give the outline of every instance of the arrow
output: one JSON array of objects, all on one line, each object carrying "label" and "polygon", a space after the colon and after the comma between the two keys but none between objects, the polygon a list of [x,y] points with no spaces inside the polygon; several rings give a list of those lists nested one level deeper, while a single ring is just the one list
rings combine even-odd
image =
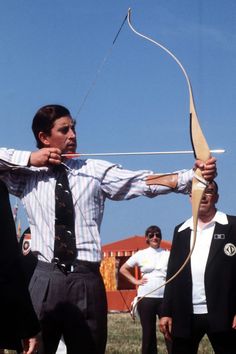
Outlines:
[{"label": "arrow", "polygon": [[[67,153],[60,155],[63,157],[70,158],[81,157],[100,156],[125,156],[144,155],[157,155],[186,154],[194,154],[194,150],[177,150],[175,151],[159,151],[139,152],[115,152],[91,153]],[[221,154],[221,153],[225,153],[225,149],[214,149],[209,151],[212,153]]]}]

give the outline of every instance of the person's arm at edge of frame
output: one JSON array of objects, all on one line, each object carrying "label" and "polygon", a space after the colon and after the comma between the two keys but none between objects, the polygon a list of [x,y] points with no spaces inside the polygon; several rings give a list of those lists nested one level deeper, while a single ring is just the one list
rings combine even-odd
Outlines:
[{"label": "person's arm at edge of frame", "polygon": [[232,328],[236,330],[236,315],[234,315],[232,324]]},{"label": "person's arm at edge of frame", "polygon": [[40,334],[39,332],[39,334],[33,337],[29,338],[22,339],[23,354],[32,354],[36,352],[37,352],[39,346]]}]

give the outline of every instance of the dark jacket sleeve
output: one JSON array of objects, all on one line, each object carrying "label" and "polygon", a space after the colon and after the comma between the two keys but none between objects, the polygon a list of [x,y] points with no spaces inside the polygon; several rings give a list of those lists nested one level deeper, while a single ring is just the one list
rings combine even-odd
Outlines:
[{"label": "dark jacket sleeve", "polygon": [[[162,309],[162,316],[171,317],[173,320],[172,331],[174,335],[181,336],[187,336],[189,331],[189,323],[192,313],[192,285],[190,264],[188,263],[184,268],[165,288]],[[171,278],[178,271],[185,261],[190,249],[190,228],[179,233],[178,230],[181,224],[175,228],[173,238],[171,250],[168,264],[167,275],[167,280]]]},{"label": "dark jacket sleeve", "polygon": [[0,297],[0,305],[1,321],[5,329],[0,331],[0,347],[11,348],[11,341],[13,344],[13,348],[15,342],[20,339],[34,337],[40,330],[39,324],[34,310],[28,290],[22,267],[19,247],[16,235],[15,225],[12,214],[8,192],[5,185],[0,180],[0,246],[0,284],[1,288]]},{"label": "dark jacket sleeve", "polygon": [[232,325],[233,318],[236,314],[236,217],[227,215],[228,220],[228,224],[224,225],[216,223],[212,241],[206,266],[205,277],[205,287],[208,311],[209,319],[210,329],[217,332],[230,330]]}]

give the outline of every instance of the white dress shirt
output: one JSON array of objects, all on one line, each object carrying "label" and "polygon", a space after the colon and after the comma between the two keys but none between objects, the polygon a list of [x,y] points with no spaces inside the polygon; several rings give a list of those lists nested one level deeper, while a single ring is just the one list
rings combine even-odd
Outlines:
[{"label": "white dress shirt", "polygon": [[[193,313],[198,314],[203,314],[208,312],[207,307],[206,295],[205,290],[205,271],[212,239],[216,222],[217,222],[223,225],[228,224],[228,220],[226,214],[222,212],[217,211],[213,219],[209,223],[203,224],[202,228],[198,227],[195,246],[193,252],[191,256],[191,262],[192,284],[192,293]],[[189,227],[192,230],[191,235],[191,248],[193,241],[193,220],[191,216],[179,229],[179,232]]]},{"label": "white dress shirt", "polygon": [[[140,196],[154,197],[158,195],[170,193],[173,189],[161,185],[148,186],[145,182],[146,177],[154,172],[150,171],[129,171],[116,164],[101,160],[92,160],[70,159],[65,161],[68,168],[68,178],[73,197],[75,212],[75,225],[76,241],[78,253],[78,259],[92,261],[101,261],[101,253],[100,226],[102,221],[105,201],[107,198],[113,200],[126,200]],[[39,259],[50,262],[53,257],[54,239],[55,201],[55,186],[56,182],[55,175],[52,168],[43,167],[45,168],[27,167],[30,155],[30,152],[25,152],[2,148],[0,151],[0,177],[7,185],[10,193],[20,198],[26,210],[31,233],[31,249],[39,254]],[[178,171],[178,184],[174,192],[179,193],[187,193],[190,187],[193,174],[193,170],[185,171]]]}]

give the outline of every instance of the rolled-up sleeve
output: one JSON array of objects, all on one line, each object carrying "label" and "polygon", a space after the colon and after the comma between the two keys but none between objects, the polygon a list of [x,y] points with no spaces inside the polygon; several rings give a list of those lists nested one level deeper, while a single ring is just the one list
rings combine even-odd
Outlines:
[{"label": "rolled-up sleeve", "polygon": [[178,172],[178,182],[176,190],[178,193],[182,193],[187,194],[190,192],[192,184],[192,179],[194,175],[194,173],[193,169],[189,169],[191,170],[183,170]]},{"label": "rolled-up sleeve", "polygon": [[0,148],[0,176],[1,180],[5,183],[8,189],[9,193],[10,193],[18,197],[21,197],[25,187],[26,181],[25,176],[25,172],[22,171],[29,171],[29,167],[27,167],[29,160],[31,152],[27,151],[21,151],[12,149]]},{"label": "rolled-up sleeve", "polygon": [[26,167],[28,164],[31,153],[32,152],[26,151],[22,151],[11,149],[4,148],[0,148],[0,169],[2,170],[7,169],[10,167]]}]

